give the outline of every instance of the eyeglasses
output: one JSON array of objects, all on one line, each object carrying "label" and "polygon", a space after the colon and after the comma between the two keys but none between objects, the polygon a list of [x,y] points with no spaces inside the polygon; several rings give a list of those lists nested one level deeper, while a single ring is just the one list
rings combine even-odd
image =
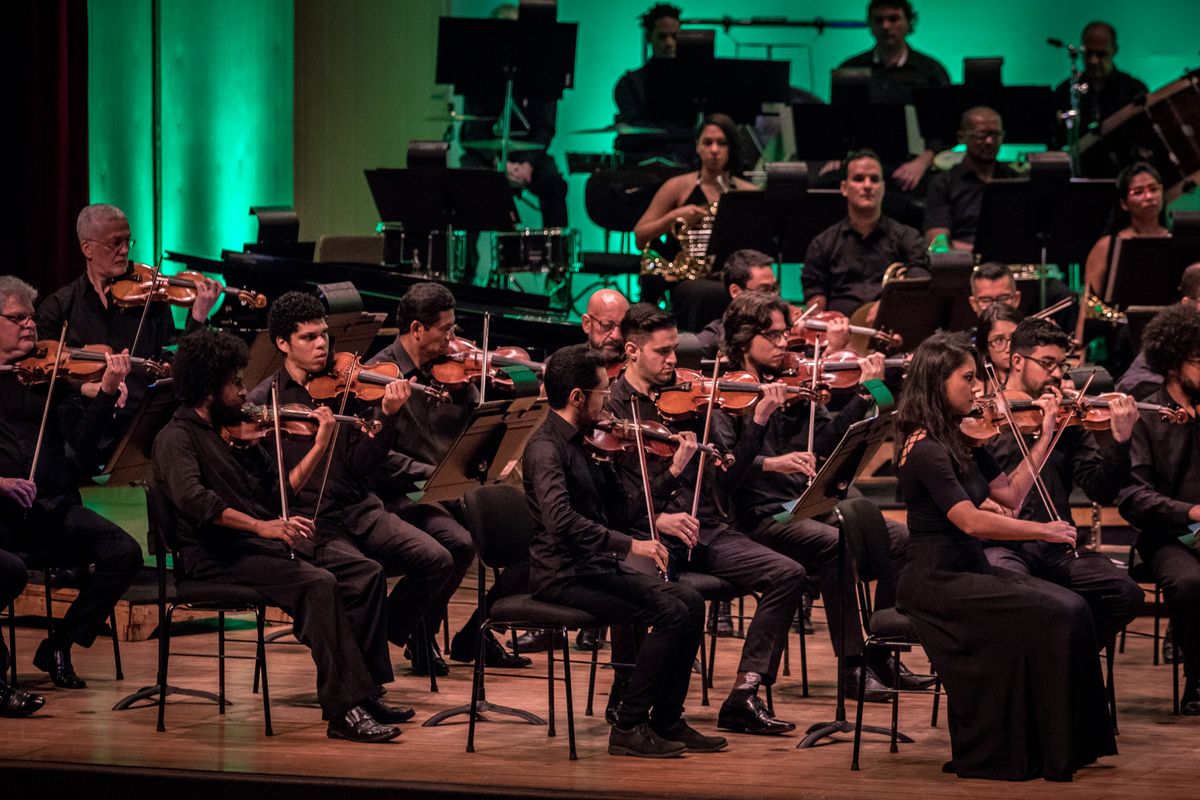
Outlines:
[{"label": "eyeglasses", "polygon": [[781,329],[779,330],[772,330],[762,331],[758,334],[767,340],[774,343],[782,342],[787,340],[789,336],[789,331],[786,329]]},{"label": "eyeglasses", "polygon": [[33,320],[35,315],[31,314],[0,314],[0,316],[6,319],[16,326],[20,327]]},{"label": "eyeglasses", "polygon": [[987,345],[992,348],[999,349],[1008,349],[1011,343],[1012,335],[997,335],[987,338]]},{"label": "eyeglasses", "polygon": [[1011,303],[1015,297],[1015,293],[1007,293],[995,296],[975,296],[976,303],[982,308],[986,308],[996,303],[1007,304]]},{"label": "eyeglasses", "polygon": [[1059,361],[1050,357],[1042,358],[1036,358],[1028,354],[1021,353],[1020,355],[1028,360],[1037,364],[1047,373],[1051,373],[1058,371],[1065,375],[1073,366],[1073,362],[1070,360]]},{"label": "eyeglasses", "polygon": [[1128,191],[1128,196],[1133,197],[1140,197],[1144,195],[1154,195],[1161,194],[1163,190],[1162,184],[1149,184],[1147,185],[1130,188]]},{"label": "eyeglasses", "polygon": [[599,328],[600,332],[606,335],[610,333],[619,326],[620,322],[618,321],[605,321],[589,316],[589,319],[593,325]]},{"label": "eyeglasses", "polygon": [[136,243],[136,240],[130,237],[124,237],[105,241],[88,239],[86,240],[94,243],[101,244],[114,251],[120,250],[122,246],[126,246],[128,249],[132,249]]},{"label": "eyeglasses", "polygon": [[607,389],[582,389],[580,390],[586,393],[599,393],[604,397],[608,397],[611,393],[611,389],[605,388]]}]

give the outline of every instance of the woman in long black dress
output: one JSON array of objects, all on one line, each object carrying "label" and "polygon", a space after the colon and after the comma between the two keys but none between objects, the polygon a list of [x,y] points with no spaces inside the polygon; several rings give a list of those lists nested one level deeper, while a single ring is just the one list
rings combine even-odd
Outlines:
[{"label": "woman in long black dress", "polygon": [[[1022,780],[1040,777],[1068,781],[1077,769],[1116,751],[1098,659],[1092,620],[1085,600],[1069,590],[1047,582],[990,566],[983,553],[980,539],[1037,539],[1074,546],[1076,531],[1072,524],[1025,521],[978,508],[987,498],[1007,509],[1019,508],[1033,481],[1024,465],[1007,477],[985,448],[968,448],[957,425],[972,407],[978,378],[976,356],[964,334],[938,334],[923,342],[914,355],[897,414],[899,481],[908,509],[910,564],[899,584],[897,607],[909,616],[947,691],[953,760],[945,768],[961,777]],[[1042,436],[1033,458],[1043,456],[1049,436]]]}]

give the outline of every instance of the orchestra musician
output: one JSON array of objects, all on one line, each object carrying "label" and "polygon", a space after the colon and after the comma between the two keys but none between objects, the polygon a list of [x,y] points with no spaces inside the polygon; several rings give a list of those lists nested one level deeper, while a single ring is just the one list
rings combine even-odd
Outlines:
[{"label": "orchestra musician", "polygon": [[[987,448],[968,448],[958,422],[972,410],[979,381],[978,359],[965,334],[937,333],[915,350],[897,412],[895,450],[900,485],[908,510],[910,564],[900,579],[897,608],[909,617],[947,693],[952,759],[942,769],[964,778],[1071,780],[1072,773],[1102,756],[1116,753],[1091,616],[1087,603],[1076,593],[1044,580],[992,567],[985,555],[982,540],[1037,540],[1074,547],[1077,531],[1072,523],[1026,521],[980,508],[988,498],[1007,509],[1019,509],[1034,480],[1024,464],[1006,476]],[[1032,450],[1035,462],[1044,458],[1053,435],[1056,400],[1039,398],[1044,411],[1043,436]]]},{"label": "orchestra musician", "polygon": [[[453,556],[454,571],[425,618],[429,632],[432,667],[441,676],[449,673],[433,635],[445,615],[448,601],[457,589],[476,555],[470,533],[447,504],[413,503],[408,497],[422,480],[429,478],[471,417],[480,399],[477,387],[469,381],[462,386],[448,390],[449,402],[442,402],[418,392],[400,409],[391,455],[372,487],[393,514],[428,535]],[[432,364],[446,357],[456,330],[455,297],[441,284],[424,282],[412,285],[400,299],[397,309],[398,336],[390,345],[366,360],[369,365],[389,362],[398,365],[401,376],[428,385],[433,385]],[[474,661],[480,620],[477,611],[452,641],[452,657],[457,661]],[[507,568],[489,591],[489,603],[513,593],[525,591],[528,581],[527,566]],[[488,666],[513,667],[526,666],[529,660],[510,654],[495,640],[486,644]],[[414,672],[421,675],[430,667],[421,662],[422,648],[412,651]]]},{"label": "orchestra musician", "polygon": [[[1145,83],[1135,77],[1116,68],[1113,60],[1117,50],[1117,32],[1111,24],[1101,21],[1088,22],[1080,34],[1085,64],[1084,79],[1086,86],[1080,97],[1080,131],[1097,128],[1104,119],[1149,91]],[[1070,78],[1060,83],[1055,89],[1056,108],[1062,113],[1070,109]]]},{"label": "orchestra musician", "polygon": [[583,444],[594,423],[602,417],[609,382],[598,352],[584,344],[562,348],[550,357],[545,373],[545,390],[552,411],[528,441],[523,458],[524,489],[536,525],[531,547],[531,588],[535,598],[584,610],[605,622],[648,625],[649,631],[637,652],[635,666],[625,679],[626,685],[609,738],[609,754],[645,757],[671,757],[687,752],[715,752],[726,747],[725,737],[701,735],[681,717],[695,657],[703,634],[705,602],[695,590],[625,566],[630,555],[649,560],[665,572],[669,553],[661,541],[634,537],[622,531],[637,502],[625,496],[611,469],[595,464]]},{"label": "orchestra musician", "polygon": [[[858,671],[864,648],[858,605],[852,582],[839,580],[839,535],[837,527],[815,519],[777,521],[787,504],[801,496],[816,471],[817,457],[828,457],[851,424],[868,416],[875,402],[864,383],[883,380],[883,354],[877,353],[857,360],[860,371],[859,390],[834,418],[820,405],[816,410],[812,452],[800,449],[808,437],[810,404],[804,400],[782,406],[767,418],[761,446],[751,468],[730,494],[739,526],[753,540],[789,557],[818,577],[829,620],[842,619],[846,648],[842,678],[847,696],[857,695]],[[772,293],[744,291],[735,298],[725,313],[723,348],[731,370],[745,370],[758,382],[773,382],[783,371],[787,351],[783,348],[791,329],[788,305]],[[894,607],[896,580],[906,560],[907,532],[902,524],[888,522],[891,545],[891,571],[877,583],[875,610]],[[866,668],[866,700],[884,703],[888,698],[886,686],[894,686],[890,660],[877,648],[880,658]],[[742,435],[748,422],[742,416],[722,415],[719,439],[728,447]],[[900,664],[899,688],[922,689],[933,683],[933,676],[917,676]],[[838,625],[828,625],[835,652],[839,649]]]},{"label": "orchestra musician", "polygon": [[1131,481],[1122,494],[1119,506],[1121,514],[1139,530],[1136,548],[1161,584],[1178,649],[1182,649],[1185,683],[1179,710],[1185,715],[1200,715],[1200,559],[1195,541],[1181,542],[1193,523],[1200,521],[1200,460],[1196,456],[1197,413],[1200,409],[1200,317],[1193,308],[1179,304],[1157,314],[1143,333],[1143,349],[1148,367],[1165,378],[1161,387],[1148,398],[1150,402],[1178,406],[1188,415],[1183,426],[1168,423],[1154,412],[1142,412],[1134,426],[1131,447]]},{"label": "orchestra musician", "polygon": [[[701,162],[698,170],[671,177],[657,190],[649,206],[635,225],[634,233],[637,246],[643,250],[655,244],[655,240],[669,235],[678,219],[690,226],[700,225],[726,192],[756,190],[754,185],[738,176],[742,168],[736,143],[736,127],[732,119],[723,114],[709,114],[696,129],[695,152]],[[672,305],[677,315],[682,315],[684,330],[697,330],[724,310],[726,293],[718,280],[707,278],[669,283],[659,276],[643,276],[641,300],[654,303],[668,287],[672,290]],[[679,248],[669,237],[661,255],[672,258]]]},{"label": "orchestra musician", "polygon": [[600,355],[606,370],[619,369],[624,360],[624,344],[621,338],[620,324],[630,304],[623,294],[614,289],[602,288],[592,293],[588,300],[586,312],[581,316],[581,325],[587,338],[587,344]]},{"label": "orchestra musician", "polygon": [[1011,366],[1011,343],[1014,331],[1025,316],[1017,307],[998,302],[985,308],[980,315],[975,334],[975,346],[982,357],[993,366],[997,378],[1002,384],[1007,380]]},{"label": "orchestra musician", "polygon": [[[1131,395],[1137,400],[1145,400],[1162,386],[1163,376],[1150,368],[1143,348],[1138,354],[1128,369],[1118,380],[1116,386],[1117,391]],[[1200,261],[1188,266],[1182,275],[1179,288],[1180,297],[1179,305],[1195,310],[1200,307]]]},{"label": "orchestra musician", "polygon": [[[908,0],[869,0],[867,18],[871,33],[876,43],[873,48],[844,60],[837,69],[863,68],[870,69],[872,102],[913,102],[913,89],[928,86],[944,86],[950,84],[949,74],[937,60],[911,47],[906,39],[914,31],[917,14]],[[925,149],[905,163],[890,168],[890,180],[900,192],[911,192],[919,188],[936,153],[931,141]]]},{"label": "orchestra musician", "polygon": [[964,112],[959,123],[958,141],[966,146],[966,153],[962,162],[947,172],[938,174],[931,180],[926,194],[924,227],[926,244],[931,244],[940,236],[946,237],[953,249],[972,250],[982,206],[984,184],[996,178],[1016,178],[1016,172],[996,159],[1004,139],[1003,121],[996,111],[985,106],[976,106]]},{"label": "orchestra musician", "polygon": [[996,304],[1006,305],[1017,310],[1021,303],[1021,294],[1014,275],[1008,265],[998,262],[986,262],[975,268],[970,279],[971,292],[968,303],[976,315],[982,317],[985,311]]},{"label": "orchestra musician", "polygon": [[[1141,609],[1143,593],[1125,569],[1119,569],[1106,554],[1082,548],[1069,549],[1042,541],[989,541],[984,542],[984,554],[993,566],[1038,577],[1063,586],[1081,595],[1091,607],[1098,644],[1111,646],[1113,638]],[[1112,505],[1130,472],[1130,438],[1138,413],[1133,398],[1126,396],[1109,401],[1112,446],[1102,450],[1097,435],[1078,424],[1067,427],[1040,471],[1058,517],[1071,520],[1071,493],[1076,483],[1093,503]],[[1026,317],[1011,332],[1011,367],[1003,387],[1036,398],[1049,393],[1061,399],[1068,363],[1069,337],[1053,321]],[[1009,471],[1018,468],[1023,460],[1010,428],[987,446],[1002,469]],[[1049,512],[1036,496],[1029,496],[1017,513],[1021,519],[1050,522]],[[1032,447],[1032,436],[1026,436],[1027,446]]]},{"label": "orchestra musician", "polygon": [[222,436],[222,426],[238,424],[246,397],[239,373],[249,360],[245,344],[228,334],[201,329],[182,338],[174,364],[174,384],[181,406],[155,440],[153,451],[155,479],[178,517],[179,558],[175,568],[195,581],[213,580],[251,587],[292,616],[294,634],[310,649],[317,669],[316,688],[329,738],[381,743],[401,734],[391,723],[411,718],[413,710],[385,705],[380,699],[383,685],[393,680],[384,621],[386,581],[382,567],[339,536],[321,536],[318,529],[307,516],[284,516],[280,494],[285,483],[293,496],[310,482],[333,435],[333,413],[319,408],[314,448],[280,480],[276,458],[260,443],[234,448]]},{"label": "orchestra musician", "polygon": [[[0,551],[24,554],[31,563],[53,566],[92,565],[92,570],[83,570],[79,594],[36,651],[32,662],[60,689],[83,689],[87,685],[75,672],[71,658],[72,646],[90,647],[113,608],[132,583],[142,565],[142,549],[126,531],[84,506],[68,461],[68,449],[85,464],[95,458],[106,425],[118,401],[121,386],[131,367],[128,352],[106,354],[104,374],[96,383],[94,397],[85,404],[73,388],[61,380],[24,386],[13,367],[34,352],[36,333],[34,314],[35,289],[18,278],[0,275],[0,366],[10,367],[0,372]],[[28,708],[33,701],[15,702],[10,694],[6,703],[15,708]],[[6,556],[4,570],[17,565]]]},{"label": "orchestra musician", "polygon": [[882,163],[872,150],[855,150],[846,156],[840,190],[847,200],[847,217],[814,237],[806,252],[801,278],[806,304],[820,311],[830,309],[851,316],[860,306],[878,299],[882,291],[882,279],[887,267],[894,263],[906,264],[908,277],[928,276],[929,255],[920,232],[881,214],[885,189]]},{"label": "orchestra musician", "polygon": [[[772,717],[758,695],[759,686],[774,684],[791,623],[800,605],[805,570],[792,560],[752,541],[733,526],[717,500],[717,481],[726,486],[736,485],[759,451],[767,419],[786,396],[782,385],[775,385],[756,403],[752,418],[733,450],[734,464],[722,473],[709,462],[702,474],[695,456],[696,435],[704,420],[668,423],[668,428],[683,440],[669,464],[651,464],[651,486],[658,529],[670,553],[670,575],[691,570],[713,574],[730,582],[741,592],[760,592],[757,609],[746,634],[734,688],[721,707],[717,723],[720,729],[768,736],[792,731],[795,724]],[[651,393],[674,381],[678,332],[674,319],[665,311],[643,302],[631,307],[621,325],[627,356],[626,371],[611,385],[607,408],[617,419],[632,419],[631,400],[636,399],[643,420],[661,419]],[[627,494],[637,499],[636,508],[641,511],[644,495],[637,458],[628,454],[617,460],[618,471]],[[643,513],[634,524],[639,536],[649,529],[649,521]],[[697,482],[703,478],[697,514],[692,513]],[[629,661],[614,639],[614,660]]]}]

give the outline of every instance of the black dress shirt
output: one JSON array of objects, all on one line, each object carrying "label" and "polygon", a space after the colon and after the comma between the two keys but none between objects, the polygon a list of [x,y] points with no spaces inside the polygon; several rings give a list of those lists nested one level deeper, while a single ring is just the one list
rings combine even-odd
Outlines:
[{"label": "black dress shirt", "polygon": [[633,537],[612,528],[622,522],[630,506],[611,468],[598,465],[587,453],[582,443],[583,433],[552,411],[529,439],[524,452],[522,468],[525,494],[537,526],[530,547],[531,568],[530,585],[534,594],[563,579],[618,572],[621,562],[630,552]]},{"label": "black dress shirt", "polygon": [[287,558],[290,551],[282,541],[264,539],[250,532],[222,526],[216,521],[224,510],[233,509],[259,520],[278,519],[280,509],[278,475],[274,459],[261,444],[243,448],[232,447],[222,440],[217,429],[198,415],[194,409],[181,407],[154,440],[153,455],[155,475],[177,513],[179,550],[187,571],[199,563],[209,560],[226,561],[245,553],[261,553]]},{"label": "black dress shirt", "polygon": [[[1097,125],[1109,116],[1141,95],[1148,93],[1148,87],[1140,80],[1115,68],[1098,90],[1091,88],[1081,96],[1080,105],[1082,130],[1086,131],[1090,126]],[[1055,89],[1055,100],[1057,108],[1060,112],[1070,110],[1070,79],[1060,83]]]},{"label": "black dress shirt", "polygon": [[1139,401],[1145,401],[1149,397],[1159,391],[1163,383],[1163,376],[1151,370],[1143,352],[1139,353],[1116,384],[1116,391],[1129,394]]},{"label": "black dress shirt", "polygon": [[[68,444],[81,463],[93,463],[102,433],[113,413],[117,396],[99,392],[95,400],[85,405],[67,381],[60,381],[53,394],[51,413],[48,417],[34,480],[37,486],[36,503],[49,511],[66,502],[80,504],[80,496],[68,464],[66,449]],[[29,476],[46,400],[47,384],[26,388],[11,374],[0,373],[0,476],[25,479]],[[15,511],[17,505],[6,498],[0,498],[0,514]]]},{"label": "black dress shirt", "polygon": [[[1155,412],[1143,411],[1135,425],[1131,443],[1131,470],[1129,483],[1121,493],[1119,507],[1121,514],[1139,530],[1138,547],[1145,554],[1187,532],[1189,510],[1193,505],[1200,504],[1200,458],[1195,457],[1200,450],[1200,421],[1193,417],[1181,426],[1164,420]],[[1164,387],[1149,398],[1148,402],[1172,406],[1176,405]]]},{"label": "black dress shirt", "polygon": [[[973,243],[977,232],[985,183],[965,161],[950,170],[934,177],[927,191],[924,228],[927,232],[930,228],[943,228],[950,229],[950,239]],[[993,177],[999,179],[1016,177],[1016,173],[1006,165],[997,163],[994,168]]]},{"label": "black dress shirt", "polygon": [[703,358],[716,358],[725,337],[725,331],[723,317],[718,317],[707,324],[696,336]]},{"label": "black dress shirt", "polygon": [[[1114,444],[1107,453],[1101,451],[1094,434],[1075,425],[1065,430],[1040,473],[1059,519],[1071,520],[1070,494],[1077,483],[1091,501],[1104,505],[1113,503],[1126,482],[1130,469],[1130,442]],[[1011,432],[1003,430],[998,440],[986,446],[1006,473],[1011,473],[1023,460]],[[1050,519],[1036,489],[1031,489],[1018,515],[1022,519],[1048,523]],[[1032,449],[1034,438],[1028,435],[1025,440]],[[1002,542],[985,542],[985,546],[991,544],[1006,544]]]},{"label": "black dress shirt", "polygon": [[849,315],[861,305],[878,299],[882,290],[882,279],[887,266],[898,261],[909,267],[908,277],[928,276],[929,256],[921,233],[883,215],[874,229],[865,238],[852,227],[847,217],[814,237],[807,250],[801,277],[806,302],[817,296],[826,296],[829,308]]},{"label": "black dress shirt", "polygon": [[[333,452],[319,514],[315,518],[320,521],[322,531],[347,536],[363,534],[385,511],[383,502],[368,490],[367,479],[376,472],[387,457],[399,415],[386,416],[352,398],[343,413],[381,421],[382,429],[375,437],[369,437],[347,425],[340,425],[336,439],[331,445]],[[294,380],[284,367],[267,379],[247,395],[251,403],[269,405],[271,401],[271,383],[279,379],[279,404],[299,404],[310,408],[317,405],[306,389]],[[289,498],[290,512],[313,519],[329,451],[321,460],[307,484],[295,495]],[[291,471],[307,454],[315,442],[312,438],[285,435],[282,448],[285,466]],[[267,436],[267,447],[273,447],[273,436]],[[340,404],[328,403],[335,412]]]},{"label": "black dress shirt", "polygon": [[941,86],[950,85],[950,78],[945,68],[935,59],[909,47],[907,55],[901,64],[894,66],[886,66],[878,59],[874,49],[852,56],[841,63],[837,68],[869,68],[871,72],[871,101],[876,102],[913,103],[913,89],[920,87]]},{"label": "black dress shirt", "polygon": [[676,120],[663,119],[665,115],[652,107],[648,84],[652,61],[640,68],[625,72],[614,87],[614,101],[617,108],[616,122],[634,125],[660,128],[665,132],[661,134],[623,134],[617,137],[614,144],[617,151],[624,154],[627,164],[635,164],[647,158],[660,156],[678,164],[690,164],[696,161],[694,145],[694,132],[691,125],[682,125]]}]

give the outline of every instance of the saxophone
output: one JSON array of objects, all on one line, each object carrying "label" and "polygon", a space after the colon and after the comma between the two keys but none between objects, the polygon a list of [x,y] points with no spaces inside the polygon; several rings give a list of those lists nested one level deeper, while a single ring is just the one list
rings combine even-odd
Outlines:
[{"label": "saxophone", "polygon": [[670,281],[692,280],[708,276],[710,272],[709,257],[707,251],[719,200],[709,205],[706,213],[698,223],[690,224],[682,217],[675,218],[672,227],[672,234],[680,245],[680,251],[673,260],[668,261],[651,250],[649,244],[643,249],[641,260],[641,275],[658,275]]}]

